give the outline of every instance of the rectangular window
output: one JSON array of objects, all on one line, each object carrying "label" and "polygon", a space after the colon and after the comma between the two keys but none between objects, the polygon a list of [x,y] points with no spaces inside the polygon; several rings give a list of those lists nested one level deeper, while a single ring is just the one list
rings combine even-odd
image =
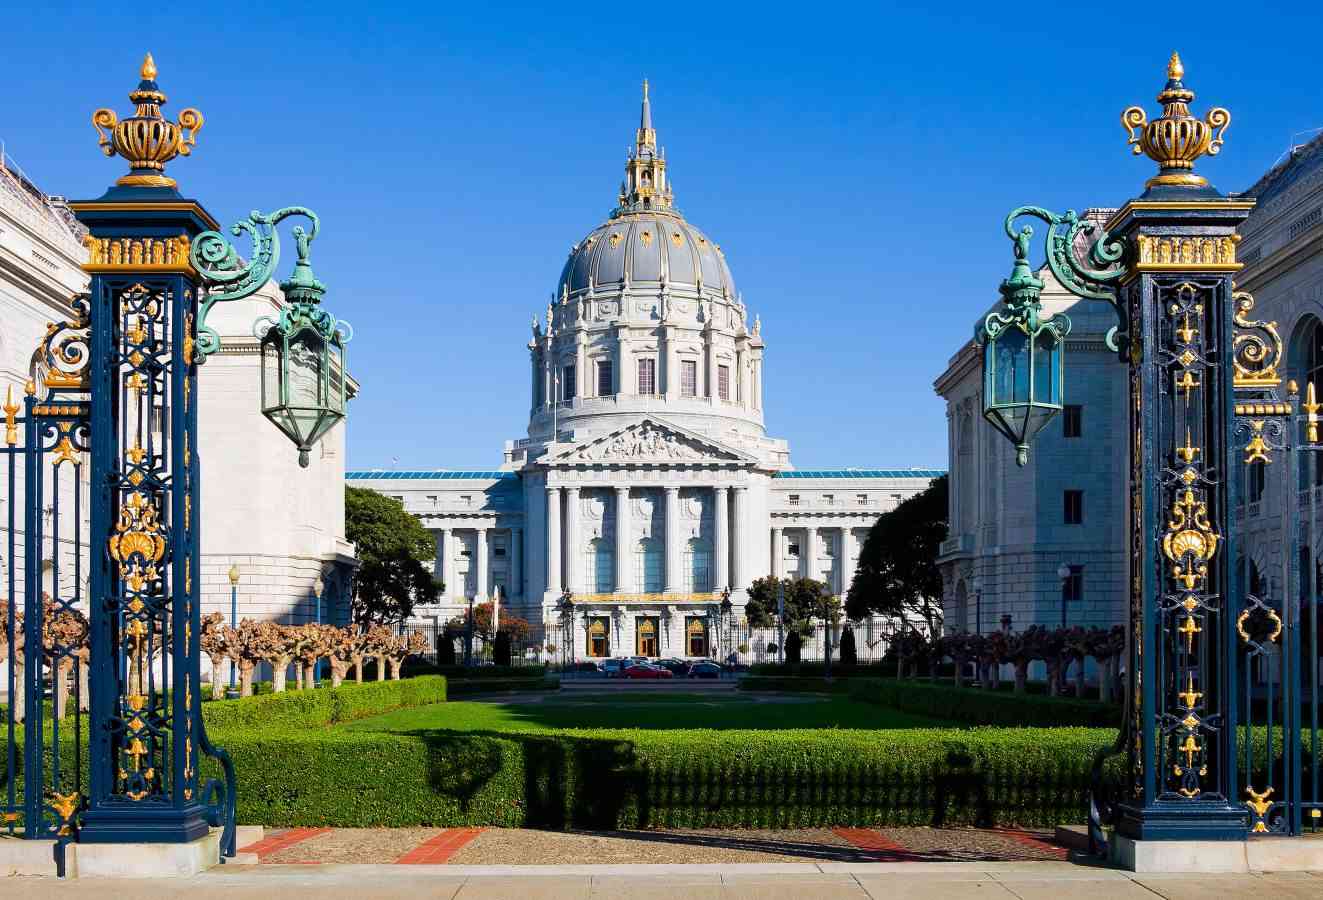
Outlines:
[{"label": "rectangular window", "polygon": [[790,542],[787,546],[787,555],[797,558],[800,556],[800,545],[796,542]]},{"label": "rectangular window", "polygon": [[650,396],[656,394],[656,386],[655,371],[656,361],[652,358],[639,358],[638,363],[638,378],[637,393],[642,396]]},{"label": "rectangular window", "polygon": [[1066,490],[1064,494],[1064,523],[1068,525],[1075,525],[1082,524],[1083,518],[1083,490]]},{"label": "rectangular window", "polygon": [[822,497],[823,504],[827,506],[834,506],[834,494],[823,494]]},{"label": "rectangular window", "polygon": [[614,394],[612,361],[608,360],[602,360],[597,363],[597,396],[609,396]]},{"label": "rectangular window", "polygon": [[789,494],[788,497],[788,505],[793,506],[800,506],[800,496],[797,494]]},{"label": "rectangular window", "polygon": [[685,397],[695,397],[697,394],[697,362],[693,360],[681,360],[681,395]]},{"label": "rectangular window", "polygon": [[865,506],[869,505],[869,499],[867,493],[861,493],[856,495],[857,504],[861,506]]},{"label": "rectangular window", "polygon": [[730,368],[726,365],[718,365],[718,397],[722,400],[730,400]]},{"label": "rectangular window", "polygon": [[459,501],[459,505],[463,507],[472,507],[472,495],[461,495]]},{"label": "rectangular window", "polygon": [[1250,503],[1259,503],[1262,499],[1264,493],[1266,481],[1266,475],[1265,464],[1261,461],[1257,460],[1248,466],[1248,499]]},{"label": "rectangular window", "polygon": [[502,558],[506,556],[506,548],[502,546],[497,546],[493,548],[493,556],[496,558]]},{"label": "rectangular window", "polygon": [[1080,565],[1071,565],[1070,574],[1063,584],[1063,601],[1070,602],[1079,602],[1083,600],[1084,574],[1084,567]]},{"label": "rectangular window", "polygon": [[1064,405],[1063,414],[1063,437],[1068,438],[1082,438],[1082,405]]},{"label": "rectangular window", "polygon": [[562,395],[564,400],[573,400],[577,395],[577,374],[575,365],[567,365],[563,368],[562,381]]}]

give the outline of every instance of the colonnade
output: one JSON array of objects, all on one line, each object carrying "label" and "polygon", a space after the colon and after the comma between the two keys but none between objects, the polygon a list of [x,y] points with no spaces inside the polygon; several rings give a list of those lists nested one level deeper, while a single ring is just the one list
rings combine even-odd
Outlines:
[{"label": "colonnade", "polygon": [[[801,576],[818,578],[819,559],[817,552],[820,539],[833,533],[838,535],[840,550],[838,556],[839,566],[837,572],[838,584],[830,585],[836,592],[843,594],[847,591],[857,564],[857,547],[852,526],[834,526],[798,525],[792,527],[772,526],[772,574],[777,577]],[[800,548],[799,571],[785,572],[785,542],[788,532],[803,532],[804,538]]]},{"label": "colonnade", "polygon": [[510,597],[522,597],[524,593],[523,532],[523,527],[500,528],[486,525],[476,525],[471,527],[434,529],[436,544],[436,576],[446,581],[443,598],[466,599],[469,593],[465,585],[457,578],[455,544],[460,532],[474,533],[475,557],[470,564],[474,579],[473,595],[479,602],[490,598],[492,590],[492,545],[496,536],[504,532],[509,533],[508,552],[508,582],[503,593]]},{"label": "colonnade", "polygon": [[[583,555],[580,517],[582,488],[575,486],[547,486],[546,491],[546,548],[548,564],[548,590],[557,594],[568,587],[574,594],[583,592],[587,574],[580,571]],[[747,506],[747,487],[717,486],[698,490],[709,490],[713,493],[712,588],[718,590],[743,583],[750,574],[745,549],[745,536],[739,524]],[[615,541],[614,546],[614,593],[635,594],[633,515],[630,506],[630,487],[621,485],[614,488]],[[664,565],[663,592],[675,594],[685,592],[682,568],[684,538],[680,530],[680,486],[664,486]],[[565,534],[561,537],[562,505]],[[564,568],[562,572],[562,551],[564,547]]]}]

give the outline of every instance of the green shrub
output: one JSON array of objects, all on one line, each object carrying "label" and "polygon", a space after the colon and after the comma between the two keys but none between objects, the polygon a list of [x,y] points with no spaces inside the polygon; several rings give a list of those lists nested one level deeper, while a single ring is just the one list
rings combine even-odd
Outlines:
[{"label": "green shrub", "polygon": [[850,696],[856,699],[910,712],[929,714],[938,709],[943,718],[976,725],[1042,727],[1070,726],[1116,728],[1120,726],[1121,710],[1119,706],[1090,701],[983,690],[971,687],[959,688],[913,680],[879,679],[856,679],[850,683]]},{"label": "green shrub", "polygon": [[225,732],[213,736],[234,758],[241,780],[238,816],[242,823],[343,827],[484,825],[539,828],[788,827],[960,824],[1038,826],[1084,821],[1090,765],[1096,750],[1111,743],[1115,733],[1104,729],[977,729],[870,731],[591,731],[530,735],[442,730],[403,734],[337,730],[299,733]]},{"label": "green shrub", "polygon": [[203,706],[203,718],[209,730],[244,728],[317,728],[384,713],[399,708],[445,702],[447,695],[446,678],[438,676],[425,676],[394,681],[346,683],[340,687],[267,694],[234,700],[213,701]]},{"label": "green shrub", "polygon": [[522,692],[553,691],[559,689],[559,677],[546,675],[538,678],[492,678],[458,679],[449,681],[447,694],[451,698],[481,694],[508,692]]}]

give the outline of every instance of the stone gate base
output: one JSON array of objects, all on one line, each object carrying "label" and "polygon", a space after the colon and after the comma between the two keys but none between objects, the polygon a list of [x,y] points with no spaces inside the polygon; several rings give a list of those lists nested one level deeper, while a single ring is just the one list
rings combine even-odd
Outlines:
[{"label": "stone gate base", "polygon": [[[220,829],[212,829],[208,835],[193,842],[181,844],[141,843],[119,844],[67,844],[65,850],[65,878],[114,877],[131,877],[136,878],[192,876],[220,863]],[[57,876],[56,841],[24,839],[0,839],[0,876]],[[260,840],[264,834],[261,826],[238,826],[238,845],[242,847]],[[258,861],[253,854],[241,853],[229,862],[233,864],[254,864]]]},{"label": "stone gate base", "polygon": [[1317,836],[1252,838],[1247,841],[1140,841],[1114,835],[1109,845],[1110,862],[1117,867],[1139,873],[1175,872],[1198,873],[1241,873],[1275,871],[1323,871],[1323,834]]}]

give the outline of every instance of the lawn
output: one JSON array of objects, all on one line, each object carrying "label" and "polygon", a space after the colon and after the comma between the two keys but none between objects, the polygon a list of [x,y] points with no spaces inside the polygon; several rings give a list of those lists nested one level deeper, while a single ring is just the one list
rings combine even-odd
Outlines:
[{"label": "lawn", "polygon": [[754,730],[834,729],[875,730],[949,727],[953,723],[839,696],[815,697],[757,698],[741,695],[689,694],[611,694],[591,695],[553,695],[511,703],[458,701],[404,709],[341,726],[347,730],[381,732],[420,732],[433,730],[522,733],[598,729],[676,730],[681,729]]}]

